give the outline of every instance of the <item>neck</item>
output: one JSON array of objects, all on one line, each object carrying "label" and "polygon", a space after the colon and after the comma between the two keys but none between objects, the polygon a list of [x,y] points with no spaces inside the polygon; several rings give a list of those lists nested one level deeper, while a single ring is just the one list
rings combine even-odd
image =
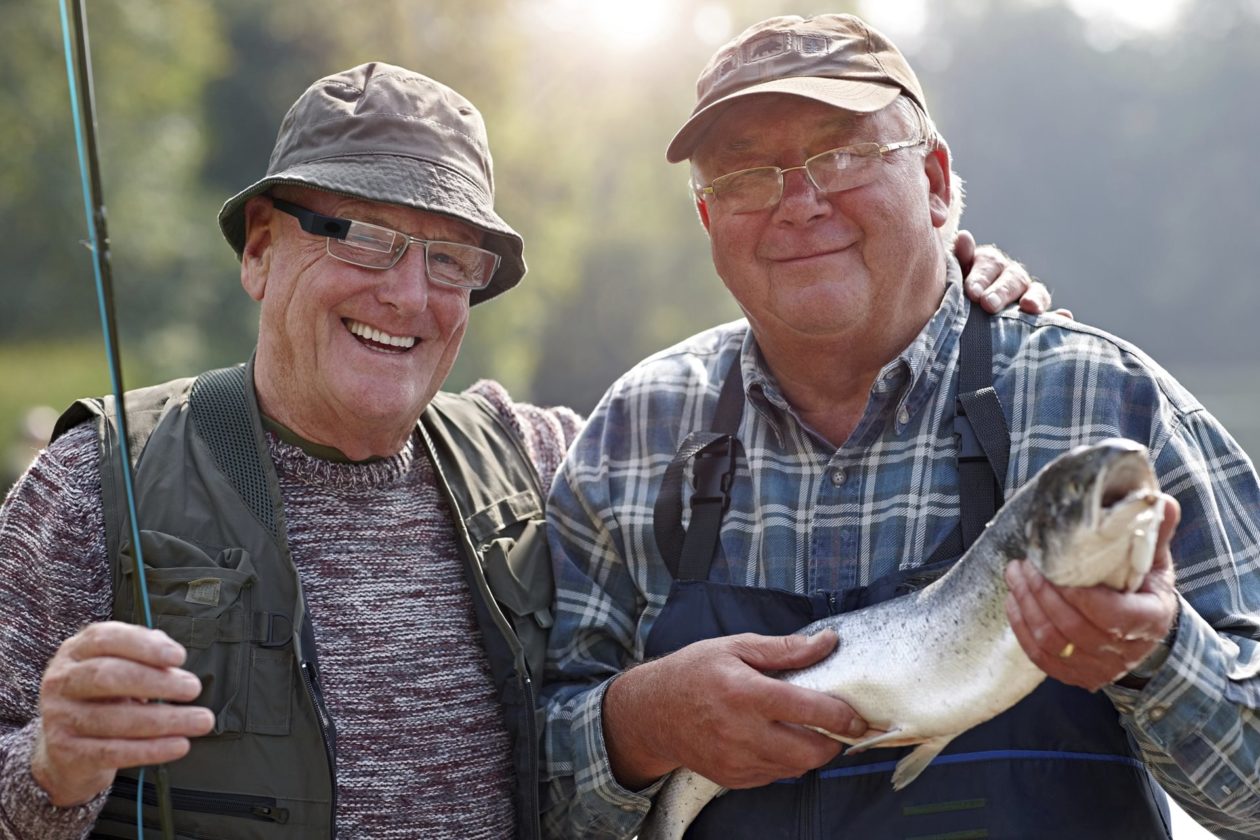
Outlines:
[{"label": "neck", "polygon": [[322,422],[314,421],[289,409],[291,401],[284,399],[285,389],[268,378],[261,367],[255,366],[255,386],[260,413],[306,443],[338,450],[348,461],[366,461],[371,459],[392,457],[402,451],[415,428],[416,420],[412,419],[402,426],[396,417],[383,420],[348,413],[344,416],[328,417]]}]

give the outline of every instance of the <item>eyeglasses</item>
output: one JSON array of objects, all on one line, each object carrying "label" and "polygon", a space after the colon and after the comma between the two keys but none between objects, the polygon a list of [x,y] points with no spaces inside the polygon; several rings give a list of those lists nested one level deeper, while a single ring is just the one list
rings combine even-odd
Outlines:
[{"label": "eyeglasses", "polygon": [[769,166],[750,168],[722,175],[706,186],[693,186],[696,196],[703,201],[711,197],[732,213],[746,213],[755,212],[775,206],[782,198],[785,174],[797,170],[804,170],[811,184],[821,193],[832,193],[856,188],[873,182],[879,175],[879,165],[889,153],[924,144],[928,141],[921,138],[885,144],[863,143],[835,148],[811,157],[799,166],[784,168]]},{"label": "eyeglasses", "polygon": [[474,290],[485,288],[490,282],[500,262],[500,255],[468,244],[422,239],[388,228],[364,222],[322,215],[280,199],[272,198],[274,207],[296,218],[305,232],[326,237],[326,253],[337,259],[363,268],[385,270],[392,268],[401,260],[411,243],[424,247],[427,276],[439,284]]}]

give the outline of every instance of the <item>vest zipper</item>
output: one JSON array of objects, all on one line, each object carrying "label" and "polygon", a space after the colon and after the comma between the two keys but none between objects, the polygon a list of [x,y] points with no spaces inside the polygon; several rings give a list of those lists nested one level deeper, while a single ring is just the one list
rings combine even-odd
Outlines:
[{"label": "vest zipper", "polygon": [[[529,673],[522,673],[521,678],[526,703],[524,712],[526,735],[530,744],[539,744],[539,738],[536,729],[537,718],[535,713],[536,701]],[[530,751],[529,768],[530,779],[526,785],[527,789],[526,794],[529,800],[529,814],[537,815],[541,813],[539,798],[540,765],[540,749],[534,749]],[[538,838],[536,827],[538,821],[536,817],[526,826],[518,826],[520,833],[532,838]]]},{"label": "vest zipper", "polygon": [[328,715],[317,680],[317,674],[314,663],[309,661],[301,661],[300,668],[303,682],[317,714],[320,731],[329,765],[331,781],[331,811],[329,829],[331,838],[336,838],[336,824],[337,788],[335,756],[329,734]]},{"label": "vest zipper", "polygon": [[[216,814],[283,824],[289,820],[289,810],[278,806],[276,798],[235,794],[227,794],[172,788],[171,793],[172,805],[174,810]],[[121,776],[116,778],[111,795],[134,801],[137,787],[135,779]],[[147,782],[144,786],[143,803],[156,808],[157,800],[155,785]]]}]

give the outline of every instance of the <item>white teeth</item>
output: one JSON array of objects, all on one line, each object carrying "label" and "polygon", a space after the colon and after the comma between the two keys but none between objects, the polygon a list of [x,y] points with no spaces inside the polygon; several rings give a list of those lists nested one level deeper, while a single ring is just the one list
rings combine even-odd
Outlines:
[{"label": "white teeth", "polygon": [[352,334],[380,344],[407,349],[411,348],[417,340],[412,336],[395,336],[356,321],[348,319],[345,322],[348,329]]}]

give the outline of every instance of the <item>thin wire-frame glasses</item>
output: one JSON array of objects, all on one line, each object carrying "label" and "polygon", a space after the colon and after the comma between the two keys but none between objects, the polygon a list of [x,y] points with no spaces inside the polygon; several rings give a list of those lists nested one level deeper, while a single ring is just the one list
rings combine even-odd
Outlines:
[{"label": "thin wire-frame glasses", "polygon": [[440,284],[475,290],[488,286],[500,261],[500,256],[487,250],[467,244],[417,238],[396,230],[369,223],[323,215],[283,200],[272,198],[275,208],[298,219],[301,228],[308,233],[326,237],[326,252],[334,258],[363,268],[385,270],[392,268],[401,260],[411,244],[419,245],[424,249],[427,277]]},{"label": "thin wire-frame glasses", "polygon": [[844,146],[822,152],[809,158],[800,166],[784,168],[765,166],[736,171],[717,177],[709,185],[692,187],[701,201],[712,199],[731,213],[757,212],[777,205],[782,197],[785,173],[803,169],[812,185],[821,193],[832,193],[856,188],[872,182],[878,177],[880,164],[889,153],[924,144],[927,140],[920,138],[884,144],[871,142]]}]

